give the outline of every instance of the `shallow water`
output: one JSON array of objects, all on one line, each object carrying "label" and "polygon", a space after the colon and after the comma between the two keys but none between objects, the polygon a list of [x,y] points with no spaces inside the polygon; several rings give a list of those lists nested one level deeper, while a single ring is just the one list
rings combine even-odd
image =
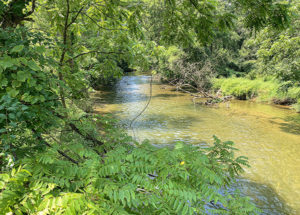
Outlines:
[{"label": "shallow water", "polygon": [[238,185],[244,194],[249,195],[258,206],[264,210],[264,214],[300,214],[300,114],[283,107],[244,101],[234,101],[214,107],[208,107],[194,104],[190,95],[175,91],[173,87],[153,82],[153,94],[150,105],[146,110],[133,124],[134,134],[128,126],[132,119],[143,109],[149,98],[149,76],[124,76],[113,89],[98,92],[94,95],[97,102],[96,108],[99,112],[116,114],[130,134],[134,135],[138,140],[149,139],[152,143],[161,144],[171,144],[178,140],[193,144],[204,142],[212,143],[214,134],[222,140],[231,140],[235,142],[240,154],[248,157],[252,167],[248,169]]}]

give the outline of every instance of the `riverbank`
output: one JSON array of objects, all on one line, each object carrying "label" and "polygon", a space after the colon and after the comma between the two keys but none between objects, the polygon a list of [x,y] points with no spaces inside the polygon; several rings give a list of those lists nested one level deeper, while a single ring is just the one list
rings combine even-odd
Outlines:
[{"label": "riverbank", "polygon": [[276,80],[270,80],[256,79],[252,80],[245,78],[237,78],[226,78],[214,79],[212,82],[212,88],[216,91],[220,91],[223,95],[227,96],[229,95],[233,96],[239,100],[254,100],[260,102],[266,102],[270,103],[283,105],[287,105],[291,107],[297,111],[295,112],[300,112],[300,87],[292,84],[288,82],[280,82]]}]

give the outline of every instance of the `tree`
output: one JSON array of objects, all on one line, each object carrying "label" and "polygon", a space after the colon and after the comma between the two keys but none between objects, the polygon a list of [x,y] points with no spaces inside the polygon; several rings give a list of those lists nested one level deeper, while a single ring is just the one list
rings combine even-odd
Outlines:
[{"label": "tree", "polygon": [[[140,145],[118,129],[110,119],[88,112],[80,105],[80,101],[87,101],[90,76],[102,73],[110,73],[118,68],[118,62],[124,60],[140,67],[149,67],[149,63],[144,59],[152,59],[157,53],[156,41],[145,41],[146,35],[143,23],[143,15],[148,15],[148,1],[106,1],[76,0],[6,1],[2,0],[0,15],[0,72],[1,78],[0,87],[0,132],[1,142],[0,209],[1,213],[32,214],[38,213],[53,214],[146,214],[179,213],[183,214],[204,213],[210,209],[216,213],[231,214],[256,214],[256,208],[245,198],[227,191],[228,187],[242,171],[242,166],[248,165],[245,157],[234,158],[233,142],[222,142],[216,138],[213,147],[204,149],[179,143],[172,149],[158,149],[146,143]],[[231,28],[233,16],[218,10],[217,1],[178,1],[172,0],[163,2],[162,41],[188,43],[194,40],[204,44],[211,40],[215,29],[222,30]],[[272,19],[269,13],[279,7],[281,15],[285,15],[285,5],[267,3],[264,8],[267,12],[263,16],[259,14],[258,18],[266,16],[266,20]],[[252,1],[242,2],[237,1],[239,8],[251,7],[251,14],[259,11]],[[257,27],[267,24],[267,20],[248,24],[249,27]],[[103,131],[98,132],[99,124]],[[284,24],[284,18],[278,24]]]}]

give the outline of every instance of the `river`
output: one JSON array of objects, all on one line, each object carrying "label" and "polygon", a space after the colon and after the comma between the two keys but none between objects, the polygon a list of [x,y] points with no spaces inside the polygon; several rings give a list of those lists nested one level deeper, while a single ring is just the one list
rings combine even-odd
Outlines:
[{"label": "river", "polygon": [[282,214],[300,214],[300,115],[284,107],[277,106],[247,101],[234,101],[214,107],[210,107],[194,104],[191,95],[176,91],[173,87],[156,82],[153,83],[151,101],[147,109],[133,124],[134,132],[128,126],[131,121],[145,106],[149,98],[149,86],[150,76],[124,76],[113,89],[100,91],[94,94],[96,102],[96,110],[101,113],[112,113],[120,119],[120,123],[133,135],[139,140],[148,139],[154,144],[172,144],[179,140],[190,144],[207,143],[212,143],[214,134],[223,141],[230,140],[235,142],[235,147],[239,149],[238,155],[246,155],[249,159],[251,168],[247,168],[237,186],[241,189],[243,194],[250,196],[257,206],[263,210],[263,214],[277,215]]}]

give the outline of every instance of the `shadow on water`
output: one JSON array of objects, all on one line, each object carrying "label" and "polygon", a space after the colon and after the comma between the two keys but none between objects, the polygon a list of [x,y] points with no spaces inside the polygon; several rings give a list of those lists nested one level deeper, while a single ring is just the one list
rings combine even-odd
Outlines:
[{"label": "shadow on water", "polygon": [[155,94],[157,95],[153,96],[153,98],[161,98],[166,99],[176,97],[186,96],[182,94]]},{"label": "shadow on water", "polygon": [[280,123],[275,121],[270,121],[273,123],[279,125],[281,130],[285,132],[297,135],[300,135],[300,114],[293,116],[289,116],[285,118],[284,119],[285,122],[284,123]]},{"label": "shadow on water", "polygon": [[298,116],[292,116],[286,117],[284,120],[287,122],[281,124],[281,128],[283,131],[295,134],[300,135],[300,114],[296,115]]},{"label": "shadow on water", "polygon": [[[134,126],[140,129],[154,129],[160,127],[158,128],[179,129],[186,129],[190,127],[191,126],[193,122],[199,122],[200,120],[194,117],[190,116],[182,116],[184,115],[174,116],[170,117],[169,115],[160,113],[151,113],[151,115],[144,114],[139,118],[135,121]],[[121,122],[122,123],[124,127],[128,127],[130,123],[135,116],[131,115],[127,115],[126,117],[122,117]],[[123,112],[117,111],[113,111],[112,114],[116,115],[121,113]]]},{"label": "shadow on water", "polygon": [[292,208],[288,206],[284,199],[282,198],[278,195],[273,187],[265,184],[256,183],[256,182],[248,180],[249,179],[239,179],[237,183],[233,186],[234,189],[238,189],[240,190],[242,195],[249,197],[254,204],[260,209],[262,210],[262,211],[261,215],[289,215],[294,214],[294,212]]}]

